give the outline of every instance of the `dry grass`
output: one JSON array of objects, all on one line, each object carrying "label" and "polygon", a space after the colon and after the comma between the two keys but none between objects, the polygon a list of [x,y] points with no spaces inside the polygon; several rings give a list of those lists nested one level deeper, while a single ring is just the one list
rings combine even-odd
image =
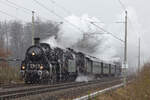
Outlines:
[{"label": "dry grass", "polygon": [[4,66],[6,67],[0,67],[0,83],[7,83],[16,82],[20,82],[21,80],[19,70],[18,68],[14,67]]},{"label": "dry grass", "polygon": [[[10,67],[8,64],[8,62],[2,61],[0,61],[0,83],[9,83],[13,81],[13,82],[20,81],[19,68],[15,67]],[[4,49],[2,48],[0,48],[0,57],[3,58],[7,58],[10,54],[11,53],[6,53]]]},{"label": "dry grass", "polygon": [[136,79],[133,83],[129,85],[125,88],[122,88],[118,89],[115,91],[101,95],[95,99],[98,100],[150,100],[150,64],[146,64],[142,70],[138,75],[136,78]]}]

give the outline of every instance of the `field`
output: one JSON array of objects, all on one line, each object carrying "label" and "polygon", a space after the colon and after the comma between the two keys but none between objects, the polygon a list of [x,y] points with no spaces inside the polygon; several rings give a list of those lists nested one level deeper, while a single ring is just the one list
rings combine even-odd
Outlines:
[{"label": "field", "polygon": [[127,86],[127,87],[120,88],[115,91],[110,92],[99,96],[95,98],[97,99],[95,100],[150,100],[150,64],[145,64],[142,70],[140,71],[142,72],[139,72],[135,80],[135,81],[128,85]]}]

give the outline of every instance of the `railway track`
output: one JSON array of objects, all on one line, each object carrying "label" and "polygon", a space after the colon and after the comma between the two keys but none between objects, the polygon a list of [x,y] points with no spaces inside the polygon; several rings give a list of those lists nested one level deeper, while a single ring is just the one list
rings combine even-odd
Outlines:
[{"label": "railway track", "polygon": [[0,99],[6,100],[4,99],[10,99],[22,97],[32,95],[43,93],[47,92],[51,92],[60,90],[72,88],[76,87],[80,87],[88,85],[99,84],[97,83],[103,84],[101,83],[105,84],[105,82],[111,82],[115,80],[115,81],[119,81],[121,79],[115,78],[116,79],[112,78],[114,79],[104,79],[92,81],[86,82],[72,82],[60,84],[52,85],[43,85],[28,87],[28,88],[26,87],[10,89],[4,89],[0,91]]},{"label": "railway track", "polygon": [[13,88],[20,87],[28,86],[32,86],[32,84],[30,85],[22,83],[12,83],[6,84],[4,83],[0,85],[0,88],[5,89]]},{"label": "railway track", "polygon": [[[22,87],[20,88],[25,87],[29,87],[43,85],[49,85],[45,83],[46,84],[42,83],[44,84],[32,84],[18,83],[6,83],[8,84],[3,83],[1,85],[0,83],[0,88],[3,89],[17,88]],[[57,84],[66,83],[69,82],[67,83],[71,82],[72,81],[67,81],[68,82],[60,82],[54,83]]]}]

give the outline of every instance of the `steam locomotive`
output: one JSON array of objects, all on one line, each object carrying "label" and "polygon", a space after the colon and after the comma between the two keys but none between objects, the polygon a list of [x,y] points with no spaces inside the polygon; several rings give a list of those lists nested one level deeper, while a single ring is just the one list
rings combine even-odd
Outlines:
[{"label": "steam locomotive", "polygon": [[121,74],[121,66],[119,65],[112,64],[106,63],[98,59],[98,58],[87,55],[81,52],[78,52],[70,48],[64,49],[58,47],[52,48],[51,48],[49,44],[45,43],[40,43],[40,38],[35,38],[34,40],[35,44],[28,48],[25,55],[25,59],[22,61],[21,66],[21,73],[23,80],[24,78],[25,83],[38,83],[49,82],[53,83],[61,81],[74,80],[76,79],[79,74],[86,75],[91,75],[95,76],[95,78],[114,76],[117,76]]}]

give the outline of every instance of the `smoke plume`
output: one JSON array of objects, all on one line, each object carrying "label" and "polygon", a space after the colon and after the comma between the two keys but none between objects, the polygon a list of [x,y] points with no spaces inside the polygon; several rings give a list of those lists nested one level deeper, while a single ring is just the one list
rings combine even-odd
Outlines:
[{"label": "smoke plume", "polygon": [[117,62],[120,61],[120,58],[117,52],[117,48],[113,45],[116,45],[113,38],[108,34],[107,34],[93,25],[91,22],[95,22],[96,24],[97,25],[103,28],[105,28],[105,25],[101,23],[102,22],[98,19],[94,17],[91,17],[87,15],[84,15],[80,17],[73,15],[69,16],[64,19],[66,20],[70,23],[65,22],[60,26],[60,30],[58,34],[57,39],[51,37],[47,40],[46,40],[48,44],[50,42],[51,45],[56,46],[56,45],[59,46],[66,48],[70,47],[71,48],[76,49],[74,50],[85,52],[83,53],[89,54],[96,57],[101,59],[102,60],[106,60],[110,62],[117,61]]}]

